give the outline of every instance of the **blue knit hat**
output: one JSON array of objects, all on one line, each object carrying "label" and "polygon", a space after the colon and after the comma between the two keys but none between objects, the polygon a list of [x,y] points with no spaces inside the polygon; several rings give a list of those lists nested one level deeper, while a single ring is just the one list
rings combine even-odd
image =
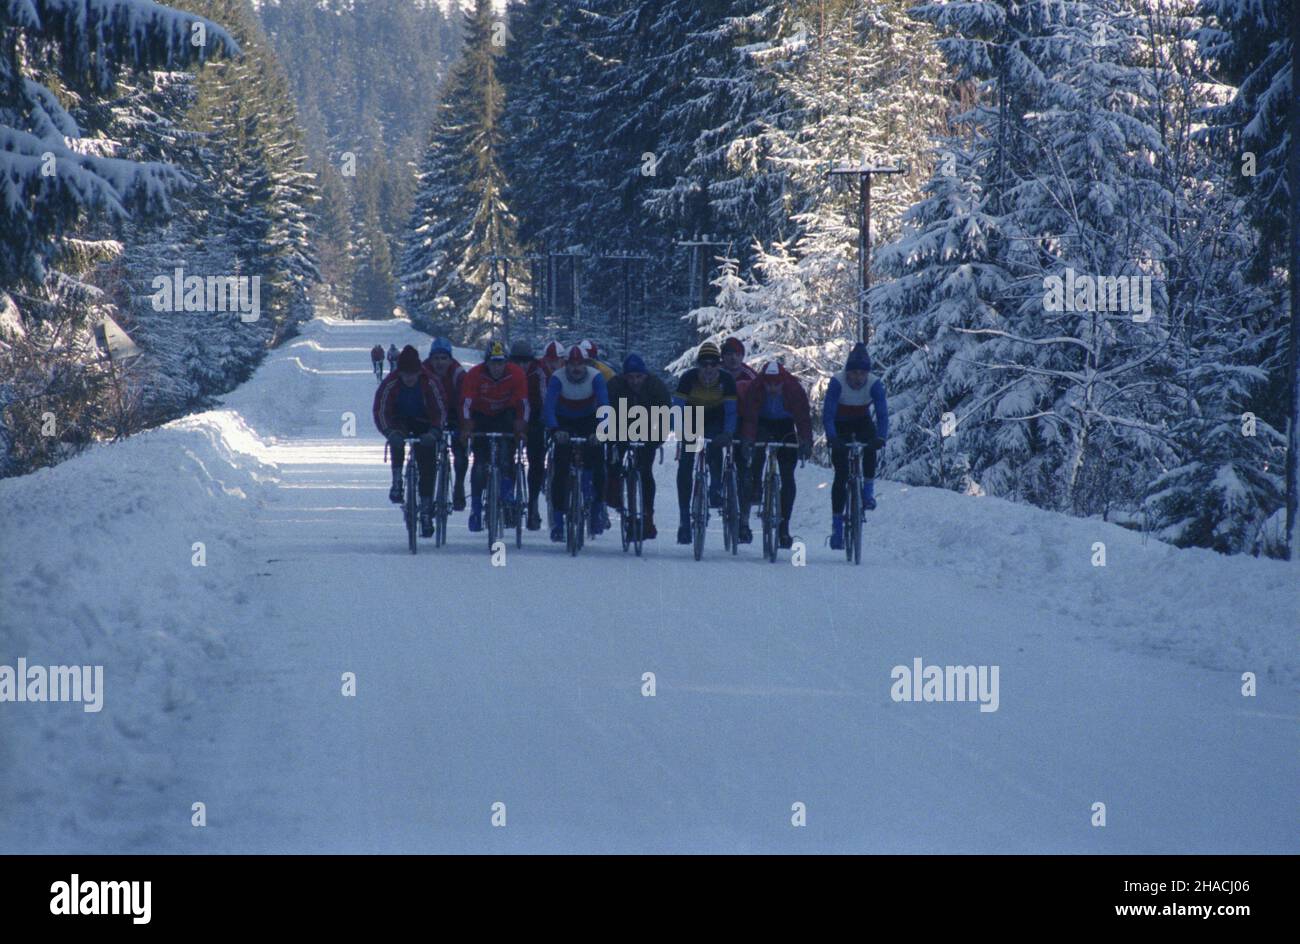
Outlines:
[{"label": "blue knit hat", "polygon": [[633,353],[629,353],[625,359],[622,366],[622,373],[647,373],[645,362],[639,354]]},{"label": "blue knit hat", "polygon": [[862,341],[855,344],[850,353],[845,364],[845,370],[860,370],[869,371],[871,368],[871,360],[866,345]]},{"label": "blue knit hat", "polygon": [[452,345],[450,340],[445,337],[436,337],[432,343],[429,352],[430,358],[434,353],[441,352],[445,353],[450,356],[452,353]]}]

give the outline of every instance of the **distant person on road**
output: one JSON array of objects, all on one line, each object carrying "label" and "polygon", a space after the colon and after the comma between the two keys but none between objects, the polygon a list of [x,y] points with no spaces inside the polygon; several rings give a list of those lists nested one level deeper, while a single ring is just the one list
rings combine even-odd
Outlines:
[{"label": "distant person on road", "polygon": [[398,350],[394,344],[390,344],[387,353],[387,358],[390,372],[397,369],[397,363],[399,356]]},{"label": "distant person on road", "polygon": [[[486,438],[471,439],[475,433],[514,433],[517,439],[524,440],[528,416],[527,379],[519,366],[509,363],[505,347],[500,341],[491,341],[486,348],[484,362],[471,368],[466,375],[462,385],[459,436],[464,443],[471,443],[474,461],[471,479],[469,530],[475,532],[482,531],[482,494],[487,484],[490,444]],[[512,477],[503,476],[502,494],[509,494],[513,489]],[[513,456],[512,449],[499,449],[503,467]]]},{"label": "distant person on road", "polygon": [[875,510],[874,485],[878,451],[884,448],[888,434],[889,420],[886,394],[882,381],[871,373],[872,363],[865,344],[858,342],[850,353],[843,370],[832,377],[826,392],[822,409],[823,424],[830,449],[834,475],[831,491],[832,511],[831,548],[841,550],[844,546],[844,514],[847,497],[849,443],[858,442],[868,444],[862,452],[862,505],[865,510]]},{"label": "distant person on road", "polygon": [[[636,406],[651,411],[658,407],[668,407],[671,403],[671,395],[665,383],[647,370],[644,360],[639,354],[631,353],[624,359],[623,371],[607,384],[610,404],[617,412]],[[657,538],[657,532],[654,522],[654,507],[656,492],[653,465],[658,446],[663,441],[652,434],[638,456],[638,467],[642,484],[643,536],[646,540]],[[619,441],[615,447],[608,478],[607,501],[617,509],[623,512],[620,469],[627,444]],[[659,430],[661,436],[667,430]]]},{"label": "distant person on road", "polygon": [[[695,366],[682,375],[673,396],[673,405],[683,409],[702,410],[704,422],[703,435],[711,440],[706,456],[710,476],[709,502],[712,507],[722,507],[722,448],[731,442],[736,430],[737,414],[737,392],[734,377],[721,368],[721,355],[717,345],[706,341],[699,347]],[[689,512],[695,454],[683,448],[679,457],[677,480],[679,512],[678,544],[689,545],[692,539]]]},{"label": "distant person on road", "polygon": [[544,404],[545,424],[555,443],[551,502],[555,510],[551,541],[565,541],[565,516],[568,498],[568,480],[574,446],[569,440],[572,435],[586,438],[582,453],[584,469],[591,475],[591,534],[596,536],[605,528],[606,517],[603,509],[604,469],[602,444],[595,439],[598,409],[609,404],[608,393],[603,375],[596,367],[588,364],[581,348],[576,345],[569,350],[564,368],[552,375],[548,384]]},{"label": "distant person on road", "polygon": [[389,495],[390,501],[399,505],[405,500],[402,473],[405,456],[405,439],[409,434],[418,438],[414,457],[419,471],[419,516],[422,533],[426,537],[433,535],[432,500],[436,462],[436,448],[447,413],[447,406],[439,387],[422,368],[416,348],[407,345],[397,358],[396,369],[381,382],[376,392],[372,412],[376,427],[388,441],[392,457],[392,484]]},{"label": "distant person on road", "polygon": [[[462,365],[455,359],[450,339],[439,336],[432,341],[424,366],[441,386],[446,403],[458,406],[450,410],[449,429],[455,430],[459,428],[459,405],[461,401],[461,391],[466,372]],[[466,508],[465,481],[468,468],[468,453],[465,443],[457,436],[453,442],[454,468],[453,511],[462,511]]]},{"label": "distant person on road", "polygon": [[543,415],[543,402],[549,378],[540,359],[535,358],[531,341],[520,338],[511,344],[510,361],[524,371],[528,389],[529,415],[526,432],[526,443],[528,466],[528,508],[526,526],[529,531],[540,530],[541,524],[539,501],[545,480],[545,460],[546,448]]},{"label": "distant person on road", "polygon": [[750,481],[745,493],[738,536],[741,544],[753,539],[749,524],[750,506],[761,496],[763,460],[753,448],[756,441],[788,443],[798,449],[781,449],[776,455],[781,478],[780,505],[779,546],[785,550],[792,546],[789,523],[796,495],[795,469],[797,461],[811,457],[812,435],[809,399],[801,382],[774,358],[765,364],[757,379],[750,383],[739,406],[742,439],[745,447],[742,451],[750,453]]},{"label": "distant person on road", "polygon": [[383,374],[383,365],[385,354],[383,347],[377,343],[371,350],[372,369],[378,379],[382,380]]}]

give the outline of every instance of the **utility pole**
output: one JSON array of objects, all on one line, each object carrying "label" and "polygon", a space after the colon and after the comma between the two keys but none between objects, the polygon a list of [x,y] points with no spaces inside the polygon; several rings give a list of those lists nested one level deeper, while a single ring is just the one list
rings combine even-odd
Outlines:
[{"label": "utility pole", "polygon": [[902,174],[904,169],[896,165],[871,165],[864,154],[861,164],[855,165],[845,164],[829,169],[826,173],[831,177],[856,175],[859,179],[859,219],[858,302],[857,306],[858,322],[855,333],[855,340],[865,342],[870,341],[873,330],[870,321],[868,294],[870,286],[870,248],[871,181],[874,174]]},{"label": "utility pole", "polygon": [[703,289],[707,274],[707,260],[702,251],[703,247],[731,247],[732,241],[720,240],[709,234],[701,235],[696,233],[693,239],[679,239],[674,244],[690,248],[689,288],[690,307],[692,310],[701,306],[703,297]]}]

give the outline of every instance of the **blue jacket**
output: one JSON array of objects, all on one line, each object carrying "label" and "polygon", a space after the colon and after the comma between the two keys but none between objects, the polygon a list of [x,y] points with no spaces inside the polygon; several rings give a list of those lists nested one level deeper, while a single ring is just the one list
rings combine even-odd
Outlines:
[{"label": "blue jacket", "polygon": [[[828,437],[833,438],[837,436],[836,425],[837,418],[847,420],[853,417],[866,415],[866,406],[841,406],[844,389],[837,374],[830,381],[824,398],[822,411],[823,425]],[[886,396],[882,381],[874,378],[870,384],[869,393],[875,416],[875,425],[877,436],[883,440],[888,437],[889,419]]]},{"label": "blue jacket", "polygon": [[545,426],[553,430],[559,427],[561,420],[587,418],[595,415],[600,407],[610,405],[605,379],[598,369],[591,367],[587,369],[594,375],[590,379],[590,391],[575,389],[579,386],[585,387],[585,382],[581,385],[574,385],[565,378],[566,367],[561,367],[551,377],[548,383],[543,404],[543,415]]}]

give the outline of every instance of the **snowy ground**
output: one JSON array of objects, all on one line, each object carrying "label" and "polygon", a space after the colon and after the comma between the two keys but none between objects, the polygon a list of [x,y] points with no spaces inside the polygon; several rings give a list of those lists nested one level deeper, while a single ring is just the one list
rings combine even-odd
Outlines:
[{"label": "snowy ground", "polygon": [[[407,326],[315,322],[222,406],[0,487],[0,664],[104,664],[105,708],[95,715],[70,704],[0,704],[0,852],[494,851],[1295,852],[1300,712],[1296,571],[1278,563],[1173,549],[1118,528],[991,500],[883,483],[862,568],[825,548],[828,474],[802,470],[794,533],[808,543],[807,566],[722,557],[720,534],[699,564],[673,543],[672,463],[659,467],[661,538],[637,561],[605,535],[572,560],[536,533],[498,569],[458,515],[449,547],[410,557],[369,413],[374,384],[366,351],[375,343],[428,342]],[[999,666],[999,710],[982,713],[975,703],[894,703],[890,669],[919,657],[926,663]],[[357,697],[340,695],[342,673],[357,673]],[[1259,694],[1243,698],[1241,673],[1256,673]],[[207,827],[191,827],[193,803],[206,804]],[[792,804],[805,803],[807,827],[792,827]],[[1105,542],[1107,566],[1092,567],[1095,541]],[[206,567],[192,567],[194,542],[205,543]],[[1106,804],[1106,827],[1090,825],[1096,802]],[[491,824],[495,802],[506,804],[506,827]],[[655,697],[641,695],[645,672],[657,678]],[[348,411],[356,415],[356,438],[341,435]]]}]

